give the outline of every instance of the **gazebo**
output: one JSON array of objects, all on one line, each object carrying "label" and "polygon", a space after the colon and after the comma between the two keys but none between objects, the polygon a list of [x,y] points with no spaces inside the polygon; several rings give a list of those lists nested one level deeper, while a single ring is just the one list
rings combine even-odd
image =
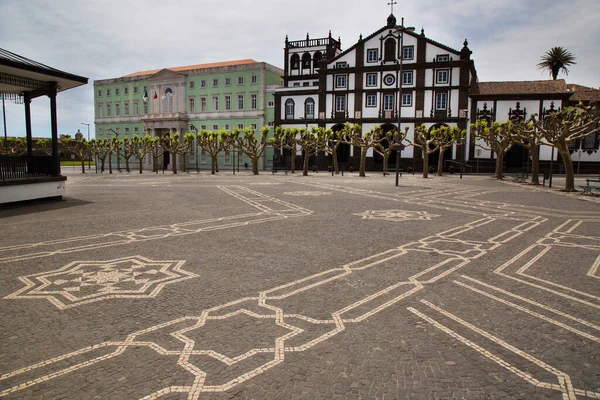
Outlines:
[{"label": "gazebo", "polygon": [[[64,194],[66,177],[60,175],[60,166],[58,146],[58,132],[56,96],[60,92],[83,85],[88,84],[88,78],[82,77],[58,70],[0,48],[0,97],[3,101],[7,99],[24,104],[27,150],[26,155],[0,154],[0,204],[39,199],[50,198],[61,199]],[[51,155],[34,155],[31,124],[31,110],[30,105],[32,100],[45,95],[50,99],[51,130]]]}]

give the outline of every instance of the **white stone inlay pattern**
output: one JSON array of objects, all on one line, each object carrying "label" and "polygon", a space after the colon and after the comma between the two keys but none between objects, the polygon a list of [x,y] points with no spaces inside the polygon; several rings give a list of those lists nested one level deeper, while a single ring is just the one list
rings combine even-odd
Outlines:
[{"label": "white stone inlay pattern", "polygon": [[118,259],[102,261],[75,261],[57,270],[18,277],[26,286],[5,297],[5,299],[45,298],[59,309],[65,309],[89,303],[112,298],[151,298],[156,296],[166,285],[199,276],[181,269],[185,261],[155,261],[139,256],[132,256]]},{"label": "white stone inlay pattern", "polygon": [[411,220],[424,220],[428,221],[435,217],[439,217],[439,215],[429,213],[425,211],[418,211],[396,210],[368,210],[362,213],[356,213],[352,215],[354,215],[362,217],[362,219],[369,219],[384,220],[396,222]]}]

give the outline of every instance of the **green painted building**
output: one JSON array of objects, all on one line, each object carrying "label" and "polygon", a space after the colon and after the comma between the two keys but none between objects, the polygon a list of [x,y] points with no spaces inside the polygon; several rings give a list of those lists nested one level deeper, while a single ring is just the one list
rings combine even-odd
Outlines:
[{"label": "green painted building", "polygon": [[[110,138],[116,135],[121,139],[135,135],[161,137],[177,132],[184,133],[200,130],[215,130],[254,127],[258,135],[263,126],[273,127],[275,118],[274,96],[275,88],[281,84],[283,70],[269,64],[248,59],[234,61],[195,65],[138,72],[117,78],[94,81],[95,115],[95,134],[97,139]],[[219,156],[219,166],[226,168],[236,163],[244,168],[250,162],[243,156],[234,160],[231,154],[223,152]],[[201,169],[210,167],[210,156],[199,151],[197,160],[195,154],[188,156],[187,166],[194,169],[197,164]],[[259,164],[260,169],[270,167],[273,156],[273,148],[268,148]],[[170,154],[165,154],[159,161],[159,167],[167,167],[171,162]],[[151,159],[145,160],[145,168],[151,168]],[[180,168],[184,161],[178,157],[177,163]],[[112,161],[116,163],[116,155]]]}]

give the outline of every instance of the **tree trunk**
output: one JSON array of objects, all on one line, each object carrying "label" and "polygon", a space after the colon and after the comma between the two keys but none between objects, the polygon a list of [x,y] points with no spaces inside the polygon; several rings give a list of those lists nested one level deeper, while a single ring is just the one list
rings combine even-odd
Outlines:
[{"label": "tree trunk", "polygon": [[183,161],[182,172],[185,173],[187,172],[187,153],[184,153],[183,156]]},{"label": "tree trunk", "polygon": [[440,147],[439,152],[440,153],[439,156],[437,170],[437,175],[439,176],[443,176],[443,158],[445,149],[444,149]]},{"label": "tree trunk", "polygon": [[576,190],[574,187],[574,170],[572,160],[567,146],[565,144],[564,148],[557,148],[560,154],[564,164],[565,168],[565,186],[564,191],[569,192],[575,192]]},{"label": "tree trunk", "polygon": [[427,179],[428,177],[429,162],[428,157],[429,159],[429,153],[422,149],[423,153],[423,178]]},{"label": "tree trunk", "polygon": [[108,157],[109,161],[109,174],[112,174],[112,153],[109,153]]},{"label": "tree trunk", "polygon": [[303,163],[303,176],[308,176],[308,171],[309,153],[307,152],[305,152]]},{"label": "tree trunk", "polygon": [[128,173],[130,173],[129,160],[129,158],[125,157],[126,167],[127,174]]},{"label": "tree trunk", "polygon": [[359,172],[359,176],[362,177],[366,177],[365,171],[366,169],[366,160],[367,148],[365,147],[363,147],[361,153],[360,163]]},{"label": "tree trunk", "polygon": [[[252,167],[252,171],[254,175],[259,175],[258,166],[258,157],[252,157],[251,160]],[[234,167],[235,169],[235,166]]]},{"label": "tree trunk", "polygon": [[82,173],[85,174],[85,160],[83,157],[81,160]]},{"label": "tree trunk", "polygon": [[143,168],[143,156],[142,158],[138,158],[139,164],[139,174],[142,174]]},{"label": "tree trunk", "polygon": [[539,147],[537,146],[532,146],[531,150],[530,148],[531,153],[532,165],[532,173],[531,184],[534,185],[539,185],[539,151]]},{"label": "tree trunk", "polygon": [[101,173],[103,173],[105,169],[105,158],[100,158],[101,162]]},{"label": "tree trunk", "polygon": [[332,155],[333,161],[334,171],[336,175],[340,173],[339,168],[339,163],[337,157],[337,146],[332,150],[334,150]]},{"label": "tree trunk", "polygon": [[157,175],[158,173],[158,162],[157,157],[158,156],[152,155],[153,161],[153,173],[154,171]]},{"label": "tree trunk", "polygon": [[177,163],[176,165],[177,157],[177,153],[173,152],[171,152],[172,156],[172,170],[173,174],[177,174]]},{"label": "tree trunk", "polygon": [[296,155],[296,146],[294,145],[292,149],[291,147],[291,172],[292,174],[295,173]]},{"label": "tree trunk", "polygon": [[503,163],[504,153],[500,152],[496,152],[496,159],[495,176],[497,180],[502,180],[503,178]]},{"label": "tree trunk", "polygon": [[211,154],[211,174],[213,174],[214,175],[216,171],[216,158],[215,156]]},{"label": "tree trunk", "polygon": [[389,153],[385,153],[384,155],[383,153],[383,173],[384,177],[387,173],[388,175],[389,159]]}]

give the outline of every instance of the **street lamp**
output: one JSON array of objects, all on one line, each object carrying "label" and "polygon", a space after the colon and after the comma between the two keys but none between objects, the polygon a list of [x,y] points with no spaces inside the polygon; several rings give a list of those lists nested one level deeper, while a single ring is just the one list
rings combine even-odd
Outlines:
[{"label": "street lamp", "polygon": [[[396,140],[396,173],[395,186],[399,186],[399,170],[401,150],[400,144],[399,142],[401,126],[402,100],[402,93],[403,79],[402,75],[403,71],[403,62],[404,54],[403,45],[404,31],[412,32],[416,29],[414,27],[404,28],[404,17],[401,17],[401,26],[395,30],[400,33],[400,50],[398,68],[399,69],[398,76],[398,101],[397,105],[398,113],[398,124]],[[413,155],[413,162],[414,160],[414,153]]]},{"label": "street lamp", "polygon": [[[88,132],[87,137],[88,145],[90,141],[90,124],[88,123],[82,123],[82,125],[86,125],[87,127]],[[92,155],[88,154],[88,170],[91,169],[91,156]]]},{"label": "street lamp", "polygon": [[198,130],[194,125],[190,123],[190,128],[194,130],[195,132],[195,145],[196,149],[195,154],[195,160],[197,173],[199,173],[198,156],[198,140],[197,136],[198,134]]}]

